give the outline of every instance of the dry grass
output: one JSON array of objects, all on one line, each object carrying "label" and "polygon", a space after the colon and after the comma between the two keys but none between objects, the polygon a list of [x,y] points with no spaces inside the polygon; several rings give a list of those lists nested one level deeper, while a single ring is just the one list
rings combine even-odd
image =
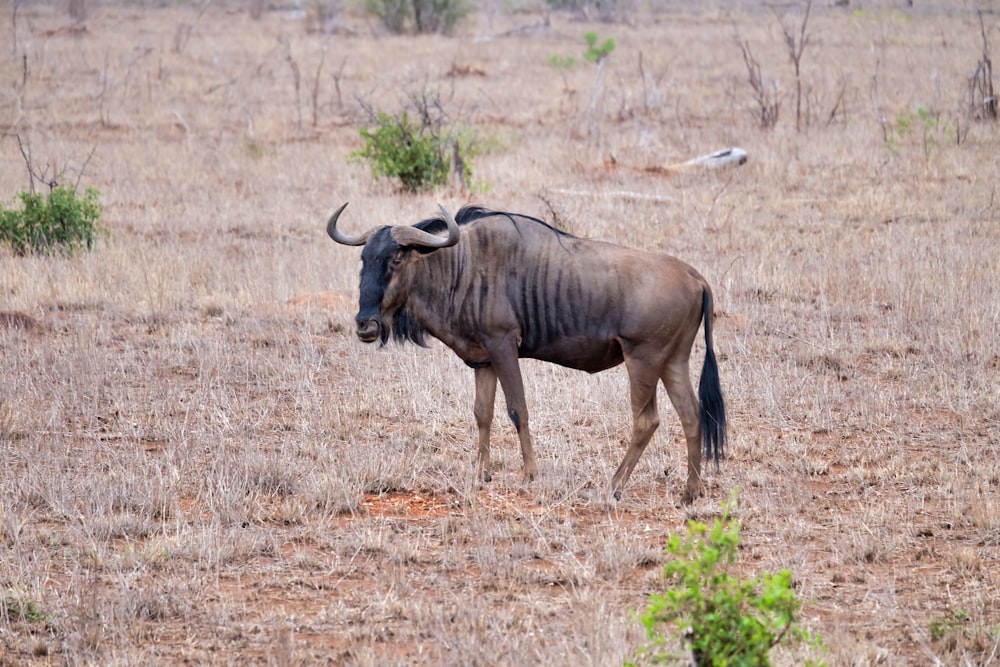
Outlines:
[{"label": "dry grass", "polygon": [[[1000,300],[997,127],[974,123],[959,146],[954,139],[966,78],[979,56],[979,23],[970,12],[814,9],[803,67],[810,126],[796,135],[790,97],[774,131],[758,129],[733,26],[748,39],[766,74],[790,87],[791,73],[773,14],[747,3],[729,12],[673,9],[630,25],[580,24],[556,13],[545,31],[502,34],[539,16],[482,12],[455,38],[372,36],[368,22],[346,13],[335,36],[307,32],[301,20],[273,10],[257,21],[238,11],[94,6],[82,32],[52,8],[20,8],[16,45],[0,55],[0,193],[8,200],[28,182],[14,136],[30,139],[38,165],[75,166],[97,145],[82,184],[99,187],[113,237],[94,252],[69,259],[0,257],[0,664],[621,664],[642,639],[630,615],[657,586],[666,536],[690,516],[709,517],[738,485],[746,570],[791,568],[804,601],[803,623],[827,637],[829,665],[981,665],[1000,662],[1000,505]],[[472,373],[437,343],[430,350],[364,347],[352,335],[358,254],[327,240],[322,221],[343,200],[347,227],[410,222],[468,201],[543,216],[578,234],[668,251],[698,267],[717,288],[719,363],[732,417],[730,457],[693,508],[678,509],[684,458],[679,425],[662,393],[663,425],[618,504],[606,489],[630,428],[623,370],[590,376],[529,362],[524,367],[542,475],[526,487],[510,427],[496,421],[498,472],[485,488],[473,483]],[[493,146],[472,165],[485,191],[402,195],[347,160],[364,118],[357,98],[394,112],[407,90],[427,85]],[[731,145],[747,148],[751,162],[735,172],[667,178],[641,170]],[[557,72],[550,55],[582,55],[584,32],[616,38],[596,108],[591,105],[593,65]],[[917,128],[886,146],[878,113],[890,124],[919,107],[941,114],[941,126]],[[326,50],[315,125],[306,93],[296,100],[288,53],[310,83]],[[0,21],[11,36],[9,6]]]}]

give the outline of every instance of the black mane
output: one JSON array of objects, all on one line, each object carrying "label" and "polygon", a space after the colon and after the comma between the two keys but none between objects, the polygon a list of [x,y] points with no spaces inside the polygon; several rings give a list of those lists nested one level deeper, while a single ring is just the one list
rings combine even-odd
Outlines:
[{"label": "black mane", "polygon": [[[427,332],[412,316],[408,310],[404,307],[399,310],[393,315],[391,323],[391,331],[392,339],[400,345],[410,342],[422,347],[429,347],[424,337]],[[381,345],[383,346],[387,343],[389,336],[388,331],[382,331]]]},{"label": "black mane", "polygon": [[[461,208],[455,216],[456,223],[461,226],[483,218],[498,216],[506,217],[516,225],[515,216],[541,225],[560,236],[573,236],[559,229],[540,219],[522,214],[514,214],[509,212],[492,210],[481,206],[467,205]],[[446,231],[446,225],[442,217],[436,217],[423,220],[413,226],[430,233],[439,233]]]}]

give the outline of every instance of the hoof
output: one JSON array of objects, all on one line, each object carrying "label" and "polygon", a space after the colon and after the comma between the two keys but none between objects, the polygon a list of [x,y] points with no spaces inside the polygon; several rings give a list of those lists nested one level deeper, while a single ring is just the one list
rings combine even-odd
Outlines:
[{"label": "hoof", "polygon": [[617,490],[613,492],[613,496],[616,501],[620,501],[622,496],[622,494],[621,490]]},{"label": "hoof", "polygon": [[482,481],[488,483],[492,481],[492,477],[490,473],[488,472],[484,472],[482,476]]}]

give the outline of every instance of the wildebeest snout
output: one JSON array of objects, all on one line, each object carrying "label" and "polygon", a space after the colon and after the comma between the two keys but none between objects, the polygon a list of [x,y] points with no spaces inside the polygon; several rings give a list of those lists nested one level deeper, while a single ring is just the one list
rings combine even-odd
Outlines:
[{"label": "wildebeest snout", "polygon": [[368,343],[374,342],[380,336],[380,325],[377,319],[373,317],[359,315],[356,319],[357,333],[358,338],[363,342]]}]

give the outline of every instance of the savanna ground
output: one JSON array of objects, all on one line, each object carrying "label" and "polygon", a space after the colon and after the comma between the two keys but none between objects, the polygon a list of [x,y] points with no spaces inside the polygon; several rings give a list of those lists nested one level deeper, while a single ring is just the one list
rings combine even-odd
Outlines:
[{"label": "savanna ground", "polygon": [[[237,6],[163,8],[94,3],[80,24],[59,5],[5,3],[0,17],[0,193],[8,207],[29,180],[16,136],[30,147],[35,168],[100,190],[110,238],[73,258],[0,256],[0,664],[264,664],[427,665],[621,664],[644,638],[633,614],[660,585],[665,539],[691,518],[711,519],[738,486],[742,572],[791,569],[803,602],[801,624],[826,638],[829,665],[986,665],[1000,662],[1000,177],[1000,125],[968,118],[968,78],[984,52],[979,21],[971,3],[813,7],[801,60],[802,108],[796,131],[795,80],[781,26],[798,29],[802,6],[678,4],[628,12],[621,22],[589,23],[571,14],[484,4],[450,36],[390,36],[362,13],[344,12],[327,33],[297,12],[270,8],[257,19]],[[492,484],[474,483],[473,374],[439,343],[429,349],[363,346],[352,333],[359,254],[326,238],[324,220],[345,200],[344,229],[415,221],[468,201],[540,216],[574,233],[676,254],[698,268],[716,288],[716,343],[731,422],[729,456],[718,472],[708,468],[706,498],[678,507],[685,469],[680,427],[661,389],[662,424],[619,503],[607,491],[631,427],[623,369],[592,376],[527,361],[524,366],[541,475],[524,485],[513,430],[497,413]],[[469,193],[455,184],[412,196],[348,159],[370,108],[396,113],[424,92],[481,138]],[[750,152],[746,166],[723,172],[668,176],[643,170],[736,144]],[[749,44],[781,109],[776,127],[763,129],[737,39]],[[585,32],[617,40],[603,70],[582,58]],[[984,26],[994,48],[1000,43],[996,3],[982,4]],[[777,664],[797,664],[803,656],[778,652]]]}]

